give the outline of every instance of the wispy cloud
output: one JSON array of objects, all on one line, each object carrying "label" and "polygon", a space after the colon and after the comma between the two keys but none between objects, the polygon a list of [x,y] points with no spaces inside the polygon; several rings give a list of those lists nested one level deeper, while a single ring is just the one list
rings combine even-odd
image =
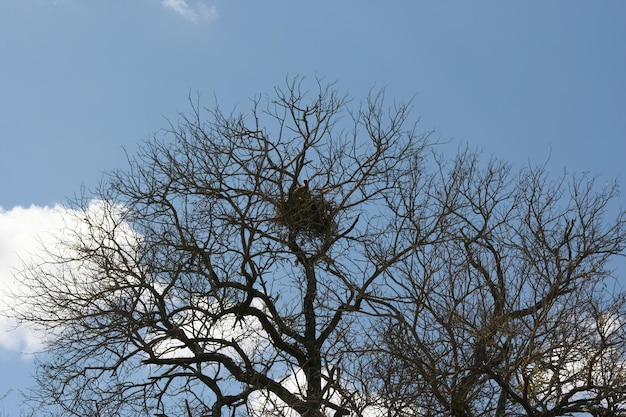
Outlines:
[{"label": "wispy cloud", "polygon": [[218,13],[215,6],[207,6],[204,2],[198,1],[195,6],[190,5],[188,1],[184,0],[162,0],[162,6],[173,11],[192,23],[197,24],[203,22],[211,22],[218,18]]}]

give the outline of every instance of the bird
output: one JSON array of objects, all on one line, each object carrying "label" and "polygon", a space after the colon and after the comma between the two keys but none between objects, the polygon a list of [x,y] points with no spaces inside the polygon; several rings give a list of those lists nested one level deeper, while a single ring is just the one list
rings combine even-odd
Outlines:
[{"label": "bird", "polygon": [[304,179],[306,180],[303,180],[303,184],[295,188],[292,193],[292,197],[295,199],[300,199],[304,198],[305,195],[308,194],[309,190],[308,180]]}]

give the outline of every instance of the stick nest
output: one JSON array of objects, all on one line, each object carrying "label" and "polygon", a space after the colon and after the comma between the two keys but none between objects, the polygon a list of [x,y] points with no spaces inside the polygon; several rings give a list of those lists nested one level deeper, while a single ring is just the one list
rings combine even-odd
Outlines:
[{"label": "stick nest", "polygon": [[325,199],[323,193],[310,190],[306,181],[305,184],[295,189],[284,199],[280,200],[277,204],[277,223],[287,228],[291,233],[312,238],[325,238],[336,231],[336,225],[332,217],[333,211],[335,207],[333,203]]}]

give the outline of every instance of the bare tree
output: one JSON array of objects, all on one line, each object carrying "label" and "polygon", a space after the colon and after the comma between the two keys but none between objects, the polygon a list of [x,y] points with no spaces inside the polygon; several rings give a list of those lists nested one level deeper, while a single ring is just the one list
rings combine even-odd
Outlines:
[{"label": "bare tree", "polygon": [[624,385],[624,329],[622,304],[601,287],[607,275],[607,261],[622,250],[624,242],[623,218],[604,224],[603,212],[615,193],[614,187],[594,195],[591,182],[575,181],[563,197],[565,181],[551,188],[540,169],[527,170],[516,179],[505,165],[494,162],[482,169],[473,153],[464,150],[451,170],[410,122],[408,105],[386,106],[382,91],[356,107],[333,86],[318,81],[310,92],[298,77],[269,97],[256,97],[249,115],[202,109],[197,105],[162,137],[145,143],[126,171],[111,174],[93,199],[80,203],[80,220],[69,223],[61,245],[27,268],[22,278],[29,290],[19,317],[50,331],[49,350],[39,367],[37,399],[63,415],[267,416],[490,415],[559,415],[582,410],[621,409]]},{"label": "bare tree", "polygon": [[218,108],[208,111],[207,123],[198,105],[167,131],[164,138],[145,143],[127,171],[111,174],[97,194],[98,201],[86,201],[81,207],[84,217],[74,230],[67,230],[61,250],[51,250],[53,257],[30,267],[23,278],[30,291],[21,319],[42,325],[53,334],[45,361],[39,368],[40,391],[35,396],[58,406],[68,415],[114,415],[144,413],[175,415],[268,414],[314,416],[360,412],[353,396],[359,386],[342,382],[358,346],[367,341],[352,324],[388,267],[409,254],[418,241],[405,239],[383,258],[370,258],[369,247],[382,239],[392,242],[400,238],[401,224],[390,216],[399,188],[410,184],[421,163],[427,137],[407,124],[408,106],[385,107],[383,93],[372,96],[357,109],[331,85],[317,83],[311,97],[299,78],[275,90],[275,96],[254,98],[250,115],[225,113]]},{"label": "bare tree", "polygon": [[[386,359],[379,361],[380,382],[398,414],[410,415],[493,416],[568,416],[583,412],[596,416],[626,416],[626,306],[624,296],[611,287],[609,260],[624,249],[624,214],[620,213],[615,221],[606,218],[608,207],[618,192],[614,183],[597,190],[592,179],[567,176],[551,183],[541,167],[513,173],[509,167],[496,161],[481,167],[475,154],[463,153],[448,170],[442,160],[438,185],[429,189],[426,197],[432,210],[443,214],[441,239],[429,245],[419,245],[412,256],[404,258],[386,272],[389,288],[395,289],[395,297],[382,299],[390,315],[380,340]],[[420,219],[414,221],[419,230]]]}]

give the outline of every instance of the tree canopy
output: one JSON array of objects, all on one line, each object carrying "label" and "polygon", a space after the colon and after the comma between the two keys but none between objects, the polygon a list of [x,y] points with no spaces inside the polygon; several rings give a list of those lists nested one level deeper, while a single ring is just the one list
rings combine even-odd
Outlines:
[{"label": "tree canopy", "polygon": [[610,261],[625,249],[624,211],[610,218],[610,205],[619,193],[615,183],[599,188],[591,177],[564,175],[552,180],[541,166],[516,170],[495,158],[483,162],[479,154],[466,148],[448,158],[411,119],[410,104],[387,104],[383,90],[356,104],[333,84],[293,78],[269,95],[254,98],[249,114],[202,108],[197,103],[161,136],[145,142],[126,169],[109,174],[95,194],[77,202],[82,214],[43,257],[30,263],[20,278],[29,288],[18,316],[49,331],[48,350],[38,368],[39,387],[32,397],[55,414],[85,416],[343,416],[557,416],[585,412],[595,415],[622,415],[626,409],[626,333],[624,296],[612,278]]}]

